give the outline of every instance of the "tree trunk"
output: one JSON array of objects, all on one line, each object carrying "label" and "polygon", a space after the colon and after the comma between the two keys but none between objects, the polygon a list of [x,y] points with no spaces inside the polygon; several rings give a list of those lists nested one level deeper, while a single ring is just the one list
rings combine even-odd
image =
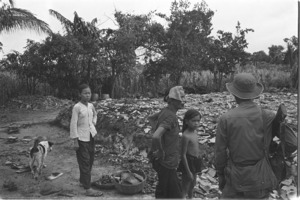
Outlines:
[{"label": "tree trunk", "polygon": [[115,96],[114,92],[115,88],[115,82],[116,78],[114,75],[111,80],[111,90],[109,94],[110,94],[111,98],[114,98]]},{"label": "tree trunk", "polygon": [[222,87],[223,73],[221,72],[219,72],[218,77],[219,75],[218,82],[218,92],[222,92]]},{"label": "tree trunk", "polygon": [[90,83],[91,75],[91,65],[93,56],[89,56],[88,62],[87,65],[87,75],[86,79],[88,83]]},{"label": "tree trunk", "polygon": [[102,94],[109,94],[111,98],[114,98],[115,95],[114,94],[115,81],[116,77],[112,75],[112,76],[109,77],[105,79],[105,80],[102,86],[101,93]]},{"label": "tree trunk", "polygon": [[214,90],[217,91],[218,89],[218,75],[217,77],[218,72],[216,71],[213,72],[214,76],[214,82],[213,80],[214,84]]}]

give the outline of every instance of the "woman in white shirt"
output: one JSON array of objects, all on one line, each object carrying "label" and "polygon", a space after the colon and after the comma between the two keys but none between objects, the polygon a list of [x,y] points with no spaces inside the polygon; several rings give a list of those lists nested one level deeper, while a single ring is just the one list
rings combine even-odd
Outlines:
[{"label": "woman in white shirt", "polygon": [[89,102],[91,98],[91,89],[87,84],[83,84],[79,86],[80,91],[80,95],[81,101],[74,105],[72,112],[72,116],[70,126],[70,136],[73,140],[80,171],[80,184],[86,191],[86,196],[102,196],[103,193],[96,191],[91,188],[91,171],[94,160],[95,148],[94,138],[97,133],[95,126],[97,119],[97,114],[93,105]]}]

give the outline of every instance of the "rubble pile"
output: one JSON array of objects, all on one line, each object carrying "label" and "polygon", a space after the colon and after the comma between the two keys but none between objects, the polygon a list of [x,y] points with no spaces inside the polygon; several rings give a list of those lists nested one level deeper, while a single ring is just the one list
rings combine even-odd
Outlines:
[{"label": "rubble pile", "polygon": [[[96,110],[98,114],[98,119],[96,127],[99,133],[107,136],[111,135],[115,136],[113,141],[119,140],[125,143],[131,142],[134,138],[138,138],[142,140],[144,136],[151,136],[151,127],[147,120],[147,116],[157,112],[167,104],[160,99],[153,99],[146,98],[142,99],[126,99],[114,100],[110,99],[97,102],[95,105]],[[234,108],[236,105],[233,97],[229,93],[225,92],[223,93],[214,93],[201,95],[193,94],[188,94],[186,98],[187,100],[184,109],[178,111],[179,124],[182,125],[183,115],[187,110],[192,108],[197,110],[202,114],[201,124],[198,130],[199,132],[199,143],[204,144],[214,144],[217,123],[220,116],[228,110]],[[284,103],[287,108],[288,114],[286,118],[287,123],[295,130],[297,126],[297,95],[290,93],[279,93],[275,94],[267,93],[263,93],[260,98],[255,100],[260,105],[264,108],[276,112],[280,103]],[[57,117],[56,120],[60,125],[69,130],[70,121],[73,104],[68,104],[61,111]]]},{"label": "rubble pile", "polygon": [[[162,99],[153,99],[145,98],[143,99],[108,99],[99,101],[94,104],[97,112],[98,119],[96,127],[98,132],[106,137],[111,137],[111,145],[104,149],[102,145],[98,146],[98,152],[114,153],[109,156],[110,162],[121,165],[126,169],[141,167],[146,168],[147,178],[145,193],[152,193],[155,189],[154,185],[156,181],[155,174],[147,160],[147,154],[152,134],[151,127],[147,119],[148,116],[157,112],[167,105]],[[187,94],[185,108],[178,111],[177,115],[181,127],[184,114],[188,109],[196,109],[202,114],[201,125],[198,130],[200,147],[202,151],[205,162],[205,170],[199,176],[197,180],[197,188],[196,192],[199,197],[215,198],[219,196],[218,185],[218,181],[213,168],[213,158],[214,160],[213,146],[215,142],[216,129],[218,120],[221,115],[236,106],[233,96],[226,92],[221,93],[199,94]],[[277,93],[263,93],[259,98],[254,101],[264,108],[276,112],[281,103],[285,104],[288,114],[286,121],[291,128],[296,131],[297,125],[297,94],[289,93],[279,92]],[[71,117],[72,107],[75,104],[68,104],[61,111],[56,119],[59,124],[68,129]],[[286,181],[281,187],[280,197],[284,199],[283,194],[289,195],[293,193],[295,185],[295,181],[292,177],[290,181]],[[274,190],[273,196],[277,198],[278,194]],[[295,158],[292,165],[297,165]],[[290,185],[285,184],[290,183]]]},{"label": "rubble pile", "polygon": [[20,109],[33,110],[47,110],[60,108],[65,105],[66,105],[71,102],[70,100],[55,98],[57,97],[49,96],[35,95],[29,96],[20,96],[16,98],[11,99],[7,104],[7,107],[10,108],[14,109],[16,108]]}]

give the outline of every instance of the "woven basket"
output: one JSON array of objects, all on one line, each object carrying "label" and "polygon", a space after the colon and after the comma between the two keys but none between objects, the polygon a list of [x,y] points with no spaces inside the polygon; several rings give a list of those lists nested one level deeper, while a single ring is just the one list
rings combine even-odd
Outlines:
[{"label": "woven basket", "polygon": [[[146,176],[144,172],[141,170],[130,170],[130,172],[134,173],[141,175],[144,179],[142,182],[136,185],[129,185],[121,184],[116,181],[113,178],[113,182],[115,185],[116,190],[123,194],[134,194],[138,193],[142,191],[145,185],[146,180]],[[118,173],[119,174],[123,172],[129,172],[128,170],[125,170]]]},{"label": "woven basket", "polygon": [[103,184],[99,184],[95,182],[94,181],[91,185],[94,187],[96,187],[98,189],[103,189],[110,190],[115,188],[115,185],[113,183]]}]

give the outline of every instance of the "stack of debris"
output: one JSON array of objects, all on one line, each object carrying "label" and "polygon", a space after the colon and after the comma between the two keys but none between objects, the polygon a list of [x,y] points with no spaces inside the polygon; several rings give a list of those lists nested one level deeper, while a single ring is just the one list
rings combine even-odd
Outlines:
[{"label": "stack of debris", "polygon": [[[98,132],[107,137],[112,137],[112,143],[110,151],[105,150],[102,146],[98,146],[98,150],[102,152],[112,153],[111,148],[116,153],[110,157],[110,162],[122,165],[126,159],[130,163],[142,163],[144,168],[147,164],[147,149],[151,141],[151,127],[147,119],[148,116],[157,112],[167,105],[160,99],[152,99],[146,98],[142,99],[120,99],[118,100],[110,99],[99,101],[95,105],[98,115],[98,119],[96,127]],[[186,96],[187,102],[184,109],[178,111],[179,124],[182,125],[183,116],[187,110],[192,108],[197,110],[202,114],[201,125],[198,130],[199,138],[199,142],[205,158],[205,166],[207,171],[203,171],[197,180],[199,189],[198,194],[201,198],[203,196],[213,198],[218,196],[217,184],[218,180],[214,173],[213,164],[214,153],[212,149],[215,142],[216,129],[218,120],[221,115],[236,106],[234,99],[227,91],[222,93],[214,93],[201,95],[197,94],[189,94]],[[276,112],[280,104],[284,103],[288,112],[286,119],[288,125],[296,132],[297,124],[297,94],[280,92],[278,93],[263,93],[260,98],[254,101],[264,108]],[[75,104],[69,104],[62,109],[57,118],[57,122],[62,126],[68,129],[71,117],[72,107]],[[148,185],[147,192],[153,192],[153,185]],[[290,190],[285,193],[287,194],[293,193],[291,187],[281,187]],[[152,179],[150,184],[154,184],[156,180]]]}]

